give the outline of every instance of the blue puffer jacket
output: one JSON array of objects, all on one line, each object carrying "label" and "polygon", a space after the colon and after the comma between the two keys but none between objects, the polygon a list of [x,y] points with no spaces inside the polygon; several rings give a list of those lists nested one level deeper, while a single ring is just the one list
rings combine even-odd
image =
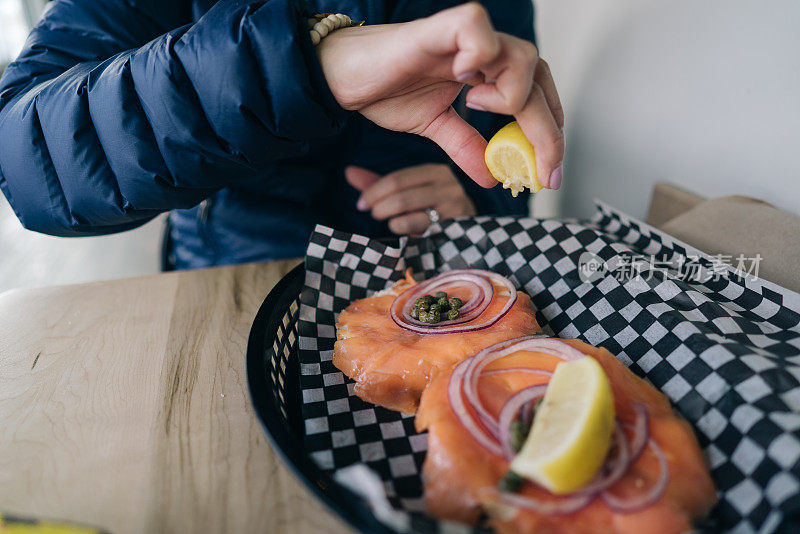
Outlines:
[{"label": "blue puffer jacket", "polygon": [[[420,163],[450,162],[442,151],[427,139],[380,129],[356,113],[347,113],[336,104],[325,82],[307,33],[306,18],[316,12],[341,12],[371,24],[417,19],[461,2],[444,0],[320,0],[308,3],[297,0],[55,0],[31,34],[20,57],[8,67],[0,81],[0,187],[26,229],[61,236],[103,235],[134,228],[169,210],[173,258],[179,267],[196,267],[303,255],[309,233],[316,223],[373,236],[389,235],[388,227],[355,210],[358,193],[345,182],[342,169],[352,163],[383,173]],[[485,1],[497,29],[533,40],[532,7],[530,0]],[[458,173],[480,213],[512,214],[526,212],[526,196],[515,199],[501,189],[483,190]],[[468,118],[486,137],[509,118],[473,112]]]}]

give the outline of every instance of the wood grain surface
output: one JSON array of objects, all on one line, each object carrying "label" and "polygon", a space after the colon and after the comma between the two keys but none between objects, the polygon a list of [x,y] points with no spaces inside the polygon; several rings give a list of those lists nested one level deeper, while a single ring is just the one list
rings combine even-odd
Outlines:
[{"label": "wood grain surface", "polygon": [[115,533],[168,532],[239,532],[352,533],[297,481],[270,447],[250,405],[246,373],[245,348],[252,320],[268,291],[297,261],[285,261],[165,274],[110,282],[7,292],[0,296],[0,512],[94,525]]}]

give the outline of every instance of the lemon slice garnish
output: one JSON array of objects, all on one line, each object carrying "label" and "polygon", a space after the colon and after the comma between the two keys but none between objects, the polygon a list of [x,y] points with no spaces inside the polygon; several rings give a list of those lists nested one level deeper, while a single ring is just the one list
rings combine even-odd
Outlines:
[{"label": "lemon slice garnish", "polygon": [[518,123],[514,121],[500,129],[490,140],[485,151],[485,162],[492,175],[502,184],[504,188],[509,189],[515,198],[527,186],[533,193],[543,189],[536,176],[536,159],[533,145],[527,139]]},{"label": "lemon slice garnish", "polygon": [[615,416],[612,391],[607,377],[601,365],[592,357],[585,357],[577,360],[561,363],[557,366],[545,393],[544,400],[536,415],[531,431],[518,455],[514,458],[510,466],[512,471],[539,484],[555,494],[562,494],[576,491],[591,481],[602,467],[611,445]]}]

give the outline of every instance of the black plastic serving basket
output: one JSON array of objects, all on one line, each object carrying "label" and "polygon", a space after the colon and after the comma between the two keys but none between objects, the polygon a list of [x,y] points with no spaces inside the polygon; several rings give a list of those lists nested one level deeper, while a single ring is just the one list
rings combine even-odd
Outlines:
[{"label": "black plastic serving basket", "polygon": [[301,412],[302,397],[299,378],[300,374],[297,326],[301,292],[304,285],[304,265],[300,264],[290,271],[270,292],[260,307],[251,330],[247,347],[247,369],[250,394],[256,413],[264,427],[272,445],[307,487],[337,514],[361,532],[395,533],[377,520],[364,499],[340,484],[321,470],[305,452],[304,441],[304,424]]}]

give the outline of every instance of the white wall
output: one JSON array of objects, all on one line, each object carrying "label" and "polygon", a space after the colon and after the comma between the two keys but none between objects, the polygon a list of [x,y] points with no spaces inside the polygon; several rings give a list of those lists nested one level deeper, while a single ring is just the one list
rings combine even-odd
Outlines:
[{"label": "white wall", "polygon": [[563,192],[540,194],[536,201],[539,214],[553,211],[553,204],[560,202],[564,216],[584,216],[592,213],[592,198],[600,197],[635,216],[644,216],[653,182],[667,180],[707,197],[738,194],[760,197],[788,211],[800,214],[800,3],[795,0],[536,0],[540,54],[549,61],[565,106],[567,143]]},{"label": "white wall", "polygon": [[165,221],[162,216],[138,229],[111,236],[84,238],[58,238],[25,230],[18,221],[4,197],[0,193],[0,293],[15,288],[68,284],[134,276],[160,272],[161,242]]},{"label": "white wall", "polygon": [[[140,228],[117,235],[88,238],[59,238],[31,232],[24,229],[14,215],[4,196],[0,192],[0,293],[10,289],[76,283],[149,274],[160,272],[161,242],[165,221],[164,215]],[[21,49],[28,32],[28,26],[37,20],[45,5],[45,0],[0,0],[0,74],[3,63],[15,57]]]},{"label": "white wall", "polygon": [[14,59],[21,49],[28,32],[28,23],[26,19],[26,13],[23,4],[18,0],[0,0],[0,74],[2,71],[2,67]]}]

